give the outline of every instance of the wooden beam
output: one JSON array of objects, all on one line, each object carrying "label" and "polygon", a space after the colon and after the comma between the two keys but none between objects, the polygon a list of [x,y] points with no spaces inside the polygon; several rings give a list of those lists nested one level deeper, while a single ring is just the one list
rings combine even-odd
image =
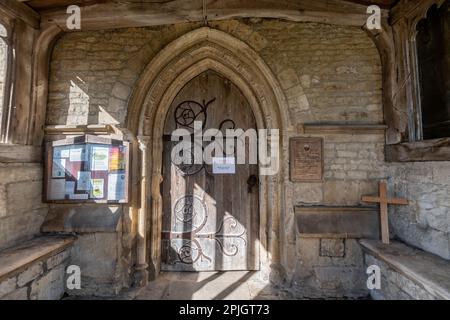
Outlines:
[{"label": "wooden beam", "polygon": [[40,23],[40,15],[32,9],[26,5],[22,3],[15,0],[2,0],[0,3],[0,12],[12,18],[16,19],[20,19],[30,26],[35,29],[39,29]]},{"label": "wooden beam", "polygon": [[[307,0],[303,1],[285,0],[230,0],[226,1],[206,0],[207,16],[209,21],[226,19],[255,17],[266,18],[276,18],[300,22],[313,22],[342,25],[357,26],[362,26],[366,23],[368,16],[366,12],[368,6],[337,0]],[[154,3],[109,2],[83,6],[81,8],[81,30],[96,30],[112,28],[139,27],[190,22],[199,22],[204,20],[203,13],[202,0],[187,1],[183,0],[173,0],[173,1]],[[65,10],[49,10],[41,12],[43,27],[56,24],[61,28],[67,30],[66,21],[69,16]],[[382,13],[387,16],[387,10]]]},{"label": "wooden beam", "polygon": [[442,138],[444,139],[427,140],[409,143],[404,143],[393,145],[387,145],[385,150],[386,154],[386,161],[391,162],[401,162],[424,161],[450,161],[450,138]]}]

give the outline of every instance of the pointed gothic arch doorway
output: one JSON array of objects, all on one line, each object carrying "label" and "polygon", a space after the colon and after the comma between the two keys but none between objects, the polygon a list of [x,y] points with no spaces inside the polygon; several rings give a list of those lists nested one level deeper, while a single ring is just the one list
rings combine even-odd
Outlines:
[{"label": "pointed gothic arch doorway", "polygon": [[182,88],[194,78],[207,71],[212,71],[233,82],[248,102],[255,119],[257,129],[279,129],[279,146],[275,155],[279,165],[273,175],[259,175],[258,211],[259,227],[259,237],[257,241],[261,270],[265,278],[275,269],[279,270],[280,266],[284,240],[280,231],[280,225],[284,209],[284,186],[282,181],[288,178],[283,159],[287,157],[287,139],[292,128],[288,119],[286,98],[275,76],[259,55],[245,43],[219,30],[203,27],[185,34],[168,45],[150,62],[141,75],[130,99],[127,117],[127,126],[136,142],[133,146],[133,193],[131,215],[137,217],[137,247],[135,277],[137,283],[144,284],[149,273],[152,279],[161,271],[162,257],[163,197],[162,191],[163,175],[163,150],[164,124],[173,101]]}]

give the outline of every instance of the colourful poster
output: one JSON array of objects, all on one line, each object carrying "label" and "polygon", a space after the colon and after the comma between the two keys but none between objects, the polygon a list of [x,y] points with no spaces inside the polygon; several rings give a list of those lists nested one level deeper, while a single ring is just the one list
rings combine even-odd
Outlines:
[{"label": "colourful poster", "polygon": [[122,151],[120,147],[112,147],[110,150],[109,170],[112,171],[122,170],[125,169],[125,164],[123,160]]},{"label": "colourful poster", "polygon": [[91,169],[93,171],[108,171],[109,166],[109,148],[107,147],[99,147],[95,146],[92,148]]},{"label": "colourful poster", "polygon": [[92,188],[91,193],[92,198],[99,199],[103,198],[104,196],[104,179],[91,179]]}]

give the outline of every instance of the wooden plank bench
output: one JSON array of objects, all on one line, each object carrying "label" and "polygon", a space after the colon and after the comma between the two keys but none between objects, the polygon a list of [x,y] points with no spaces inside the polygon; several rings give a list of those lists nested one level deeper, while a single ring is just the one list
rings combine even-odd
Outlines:
[{"label": "wooden plank bench", "polygon": [[69,236],[41,236],[25,242],[17,246],[4,250],[0,252],[0,299],[57,299],[61,297],[64,292],[64,286],[65,264],[67,264],[70,254],[69,250],[75,241],[77,237]]},{"label": "wooden plank bench", "polygon": [[381,270],[381,290],[371,290],[371,294],[374,299],[413,300],[450,300],[450,262],[444,259],[421,250],[410,247],[398,241],[392,241],[390,245],[383,244],[379,241],[371,240],[359,240],[365,254],[365,261],[366,267],[373,265],[378,265]]}]

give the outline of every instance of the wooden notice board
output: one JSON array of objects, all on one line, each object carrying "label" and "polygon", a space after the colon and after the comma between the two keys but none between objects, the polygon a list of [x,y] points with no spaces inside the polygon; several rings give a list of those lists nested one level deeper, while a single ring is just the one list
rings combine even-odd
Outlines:
[{"label": "wooden notice board", "polygon": [[46,146],[46,166],[44,184],[44,201],[51,203],[77,203],[81,202],[104,203],[127,203],[129,196],[129,142],[88,135],[49,142]]},{"label": "wooden notice board", "polygon": [[298,137],[298,138],[290,138],[290,179],[294,182],[306,182],[323,181],[323,138]]}]

